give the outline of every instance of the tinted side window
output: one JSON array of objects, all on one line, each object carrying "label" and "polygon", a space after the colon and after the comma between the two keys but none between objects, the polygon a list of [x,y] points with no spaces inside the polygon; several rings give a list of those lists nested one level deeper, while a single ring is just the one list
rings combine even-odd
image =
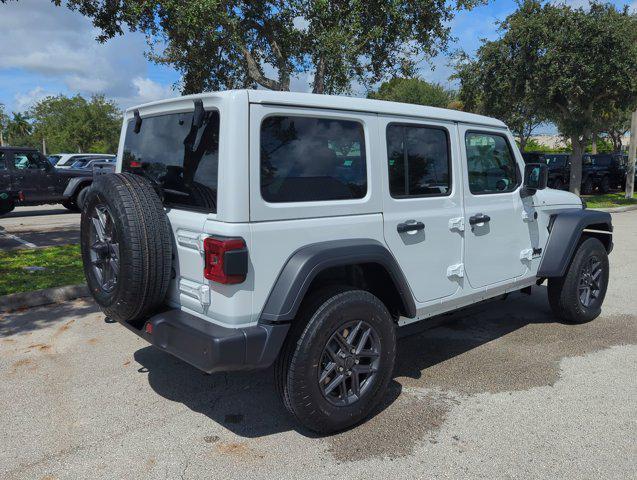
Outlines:
[{"label": "tinted side window", "polygon": [[476,132],[467,132],[465,139],[468,168],[468,175],[470,191],[474,194],[486,194],[510,192],[517,188],[520,176],[517,165],[505,137],[497,134]]},{"label": "tinted side window", "polygon": [[16,151],[14,154],[14,167],[19,170],[46,170],[47,168],[46,160],[40,157],[40,155],[36,152],[25,152]]},{"label": "tinted side window", "polygon": [[365,145],[363,127],[359,122],[332,119],[290,116],[272,116],[263,120],[260,135],[261,195],[266,202],[296,202],[353,199],[364,197],[367,190]]},{"label": "tinted side window", "polygon": [[148,178],[163,191],[165,204],[174,207],[212,212],[216,211],[216,206],[220,117],[217,111],[206,112],[203,124],[198,128],[193,124],[193,112],[168,114],[144,118],[138,134],[134,130],[134,119],[129,122],[126,133],[123,156],[123,171],[139,174]]},{"label": "tinted side window", "polygon": [[390,125],[387,129],[387,137],[389,180],[390,192],[393,197],[402,197],[436,195],[446,195],[450,193],[451,187],[451,179],[449,149],[449,143],[446,131],[440,128],[400,125]]}]

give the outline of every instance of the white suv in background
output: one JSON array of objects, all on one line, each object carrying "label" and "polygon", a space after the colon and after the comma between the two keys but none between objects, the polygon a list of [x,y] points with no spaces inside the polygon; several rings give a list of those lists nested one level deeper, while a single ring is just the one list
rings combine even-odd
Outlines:
[{"label": "white suv in background", "polygon": [[95,157],[95,159],[101,159],[115,158],[115,155],[101,154],[88,154],[90,153],[82,154],[78,153],[74,154],[64,153],[60,153],[47,156],[49,160],[56,168],[64,169],[68,169],[73,168],[73,164],[79,160],[83,160],[91,157]]},{"label": "white suv in background", "polygon": [[499,120],[457,111],[356,98],[250,90],[202,94],[152,103],[126,111],[115,173],[99,176],[88,193],[82,215],[82,250],[88,286],[105,313],[157,347],[207,372],[263,368],[275,364],[276,383],[286,408],[305,426],[319,432],[334,432],[360,422],[380,403],[392,376],[396,352],[396,327],[539,284],[548,278],[548,296],[555,315],[568,322],[587,322],[599,315],[608,282],[608,254],[613,246],[610,214],[586,210],[576,195],[546,188],[546,165],[524,163],[509,129]]}]

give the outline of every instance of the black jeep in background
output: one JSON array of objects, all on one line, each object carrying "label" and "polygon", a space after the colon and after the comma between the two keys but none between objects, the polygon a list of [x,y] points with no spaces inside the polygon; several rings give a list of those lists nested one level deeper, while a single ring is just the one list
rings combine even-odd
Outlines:
[{"label": "black jeep in background", "polygon": [[626,180],[626,168],[627,156],[619,153],[613,153],[609,154],[584,154],[582,161],[582,180],[581,193],[586,195],[592,193],[597,187],[601,193],[606,193],[613,189],[624,189]]},{"label": "black jeep in background", "polygon": [[548,187],[556,189],[568,189],[569,181],[570,169],[569,154],[565,153],[556,153],[526,152],[522,154],[525,163],[542,163],[548,165]]},{"label": "black jeep in background", "polygon": [[[581,194],[590,195],[597,189],[602,193],[607,193],[614,189],[624,189],[626,181],[627,161],[627,155],[619,153],[610,153],[606,154],[584,154],[582,161],[582,173]],[[552,153],[528,152],[523,154],[525,163],[545,163],[548,167],[549,174],[548,181],[548,186],[557,189],[568,189],[570,181],[570,153]]]},{"label": "black jeep in background", "polygon": [[549,171],[549,187],[556,189],[568,189],[570,181],[570,155],[567,153],[545,153],[545,158]]},{"label": "black jeep in background", "polygon": [[92,183],[92,170],[57,170],[37,149],[16,147],[0,147],[0,192],[7,192],[7,198],[0,202],[0,215],[6,214],[19,205],[33,205],[61,203],[68,209],[72,211],[79,211],[85,188]]}]

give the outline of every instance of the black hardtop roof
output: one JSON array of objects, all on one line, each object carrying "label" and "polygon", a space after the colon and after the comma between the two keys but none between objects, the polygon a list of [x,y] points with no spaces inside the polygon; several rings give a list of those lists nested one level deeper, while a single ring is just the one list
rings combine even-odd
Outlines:
[{"label": "black hardtop roof", "polygon": [[23,150],[34,151],[38,151],[38,149],[37,148],[29,147],[9,146],[2,146],[4,147],[0,147],[0,151],[4,151]]}]

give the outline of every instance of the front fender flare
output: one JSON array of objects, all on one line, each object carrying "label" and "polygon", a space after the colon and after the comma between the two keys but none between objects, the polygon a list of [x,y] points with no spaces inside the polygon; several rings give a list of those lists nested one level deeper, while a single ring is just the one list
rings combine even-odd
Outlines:
[{"label": "front fender flare", "polygon": [[591,225],[595,225],[597,229],[612,232],[612,222],[610,213],[593,210],[574,209],[553,213],[551,221],[551,229],[545,250],[536,276],[548,278],[565,276],[566,272],[582,234],[583,230]]},{"label": "front fender flare", "polygon": [[74,196],[78,191],[81,186],[88,185],[92,183],[92,177],[75,177],[70,180],[67,185],[64,191],[63,196],[64,199],[68,199]]},{"label": "front fender flare", "polygon": [[323,242],[308,245],[294,252],[287,261],[279,275],[272,289],[261,313],[260,320],[268,322],[282,322],[291,320],[295,317],[304,296],[313,280],[321,271],[332,267],[371,263],[380,264],[388,273],[398,291],[402,304],[402,309],[408,317],[413,318],[416,314],[415,302],[406,279],[396,260],[385,246],[379,242],[371,239],[353,239]]}]

